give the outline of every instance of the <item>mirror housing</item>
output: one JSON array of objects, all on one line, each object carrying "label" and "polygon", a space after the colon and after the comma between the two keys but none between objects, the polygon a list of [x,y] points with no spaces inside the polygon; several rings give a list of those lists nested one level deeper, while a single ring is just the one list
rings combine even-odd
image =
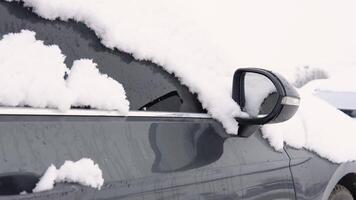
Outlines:
[{"label": "mirror housing", "polygon": [[[299,95],[296,89],[285,78],[278,74],[272,72],[268,70],[257,68],[243,68],[236,70],[234,75],[233,82],[232,98],[239,104],[242,110],[244,110],[246,102],[246,87],[245,89],[246,81],[246,74],[251,74],[258,75],[262,76],[272,83],[274,87],[274,92],[275,104],[269,113],[260,117],[239,117],[235,118],[239,123],[238,136],[243,137],[249,137],[264,124],[271,123],[277,123],[285,121],[291,118],[296,112],[298,110],[300,99]],[[255,84],[264,84],[263,80],[262,82],[258,82]],[[251,94],[251,90],[249,93]],[[267,98],[268,96],[264,97]]]}]

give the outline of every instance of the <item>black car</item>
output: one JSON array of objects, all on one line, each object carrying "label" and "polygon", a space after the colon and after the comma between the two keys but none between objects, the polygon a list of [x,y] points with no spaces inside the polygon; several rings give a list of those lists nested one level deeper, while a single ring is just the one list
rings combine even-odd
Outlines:
[{"label": "black car", "polygon": [[[287,120],[295,111],[297,102],[287,98],[291,94],[297,96],[293,88],[279,76],[268,71],[256,69],[243,69],[236,73],[235,86],[242,88],[244,73],[259,73],[270,79],[276,88],[274,99],[277,104],[258,119],[240,119],[240,130],[237,136],[228,135],[220,123],[207,114],[195,96],[173,76],[151,62],[138,61],[126,53],[105,48],[93,32],[83,24],[72,21],[48,21],[37,16],[17,2],[0,1],[0,36],[25,29],[33,30],[37,33],[36,37],[48,44],[57,44],[67,57],[65,62],[69,67],[76,58],[92,58],[100,66],[100,71],[121,82],[126,90],[131,106],[131,110],[128,116],[121,116],[110,112],[87,109],[74,109],[65,113],[49,109],[19,108],[0,107],[0,199],[170,199],[307,199],[356,199],[356,163],[334,164],[308,151],[285,147],[282,152],[275,151],[261,135],[259,127],[264,123]],[[105,183],[100,190],[69,183],[57,184],[53,190],[37,193],[31,193],[39,178],[51,163],[59,166],[66,160],[77,160],[84,157],[91,158],[98,163],[103,172]],[[232,94],[242,106],[244,102],[243,93]],[[29,193],[20,195],[23,190]]]}]

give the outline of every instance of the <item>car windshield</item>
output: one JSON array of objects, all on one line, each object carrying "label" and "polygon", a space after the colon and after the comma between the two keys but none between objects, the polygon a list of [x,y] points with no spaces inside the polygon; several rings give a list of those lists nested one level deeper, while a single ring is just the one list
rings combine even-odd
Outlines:
[{"label": "car windshield", "polygon": [[341,109],[341,111],[353,118],[356,118],[356,110],[349,110]]}]

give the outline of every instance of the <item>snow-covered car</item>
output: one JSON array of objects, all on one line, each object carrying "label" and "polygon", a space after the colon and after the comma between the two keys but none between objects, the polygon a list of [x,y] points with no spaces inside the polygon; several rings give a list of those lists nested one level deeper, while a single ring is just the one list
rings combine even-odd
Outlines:
[{"label": "snow-covered car", "polygon": [[331,91],[317,90],[316,92],[315,90],[315,95],[328,102],[346,114],[353,118],[356,118],[356,92],[347,92]]},{"label": "snow-covered car", "polygon": [[[78,57],[90,57],[98,63],[102,72],[123,84],[127,97],[130,101],[130,110],[126,116],[114,111],[79,108],[73,108],[65,112],[48,108],[18,107],[0,106],[0,199],[247,199],[341,199],[350,200],[356,198],[356,164],[352,162],[337,164],[304,149],[297,149],[286,146],[279,151],[275,151],[262,136],[260,128],[263,124],[284,122],[294,115],[299,105],[299,97],[296,91],[282,76],[266,70],[250,68],[236,70],[233,86],[233,98],[248,114],[237,118],[239,129],[237,135],[228,134],[221,123],[208,114],[196,96],[174,76],[168,73],[159,66],[148,61],[139,61],[129,54],[116,50],[110,50],[101,44],[95,33],[82,24],[72,21],[48,21],[34,14],[17,2],[0,1],[0,37],[12,32],[19,32],[23,29],[30,29],[37,33],[36,37],[46,44],[58,44],[66,56],[65,64],[70,64]],[[52,164],[59,166],[66,160],[77,160],[85,157],[95,160],[100,166],[105,182],[98,190],[72,182],[81,182],[75,173],[70,179],[62,178],[66,183],[57,182],[53,189],[40,192],[34,189],[40,178],[46,177],[54,167],[46,168]],[[83,167],[76,168],[76,172],[89,170]],[[257,87],[264,95],[255,93]],[[82,181],[86,185],[90,185],[90,182]]]},{"label": "snow-covered car", "polygon": [[345,83],[343,82],[351,82],[348,80],[320,79],[322,80],[315,80],[309,83],[306,87],[315,95],[331,104],[333,106],[342,111],[346,114],[353,118],[356,118],[356,90],[354,85]]}]

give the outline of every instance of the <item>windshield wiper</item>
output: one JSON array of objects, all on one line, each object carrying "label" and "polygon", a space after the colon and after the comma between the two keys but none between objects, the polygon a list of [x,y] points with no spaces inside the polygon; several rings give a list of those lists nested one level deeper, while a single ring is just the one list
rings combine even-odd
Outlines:
[{"label": "windshield wiper", "polygon": [[170,92],[165,94],[153,100],[139,108],[138,110],[150,110],[148,109],[159,103],[172,97],[178,97],[180,104],[184,103],[183,102],[183,101],[180,97],[177,91],[172,91]]}]

